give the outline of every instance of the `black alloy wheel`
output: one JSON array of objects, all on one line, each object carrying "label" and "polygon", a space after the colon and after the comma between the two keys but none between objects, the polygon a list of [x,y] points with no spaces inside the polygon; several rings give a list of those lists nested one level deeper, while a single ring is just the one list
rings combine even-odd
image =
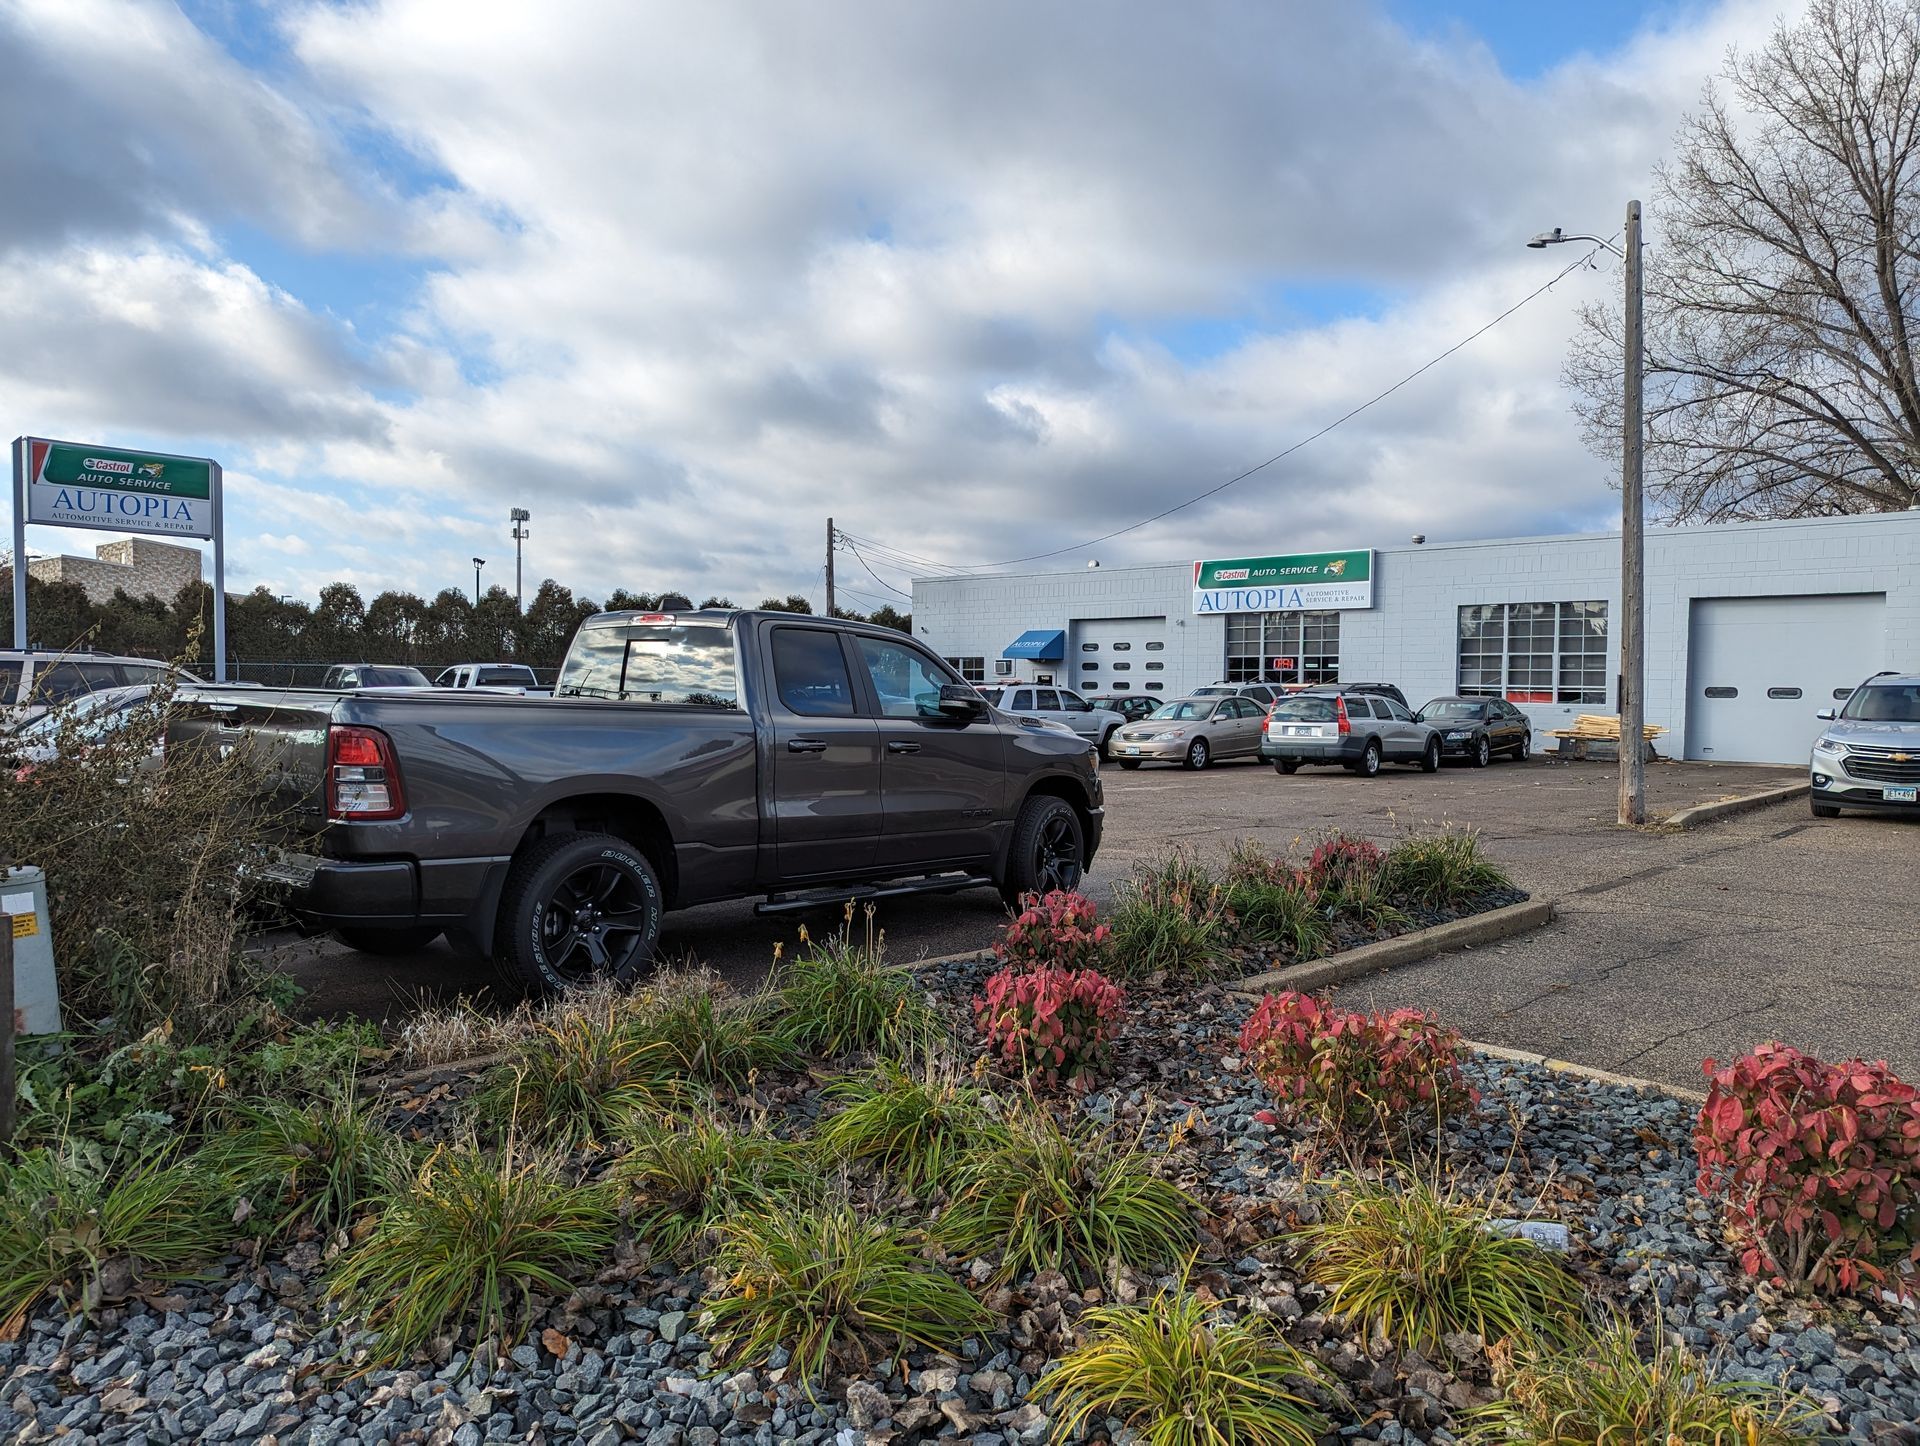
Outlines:
[{"label": "black alloy wheel", "polygon": [[1065,799],[1050,795],[1037,795],[1027,798],[1017,818],[1010,843],[1008,867],[1000,888],[1003,896],[1011,905],[1028,893],[1044,894],[1057,890],[1070,892],[1078,889],[1086,871],[1084,834],[1079,815]]},{"label": "black alloy wheel", "polygon": [[514,862],[504,891],[496,937],[498,958],[510,981],[534,996],[559,994],[601,979],[622,985],[633,982],[648,966],[659,938],[664,902],[656,874],[647,858],[624,840],[599,832],[555,835],[535,845]]}]

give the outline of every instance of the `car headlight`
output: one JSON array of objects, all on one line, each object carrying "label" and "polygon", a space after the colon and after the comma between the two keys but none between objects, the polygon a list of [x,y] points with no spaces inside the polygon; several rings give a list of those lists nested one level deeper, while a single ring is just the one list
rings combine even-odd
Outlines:
[{"label": "car headlight", "polygon": [[1465,741],[1471,736],[1467,731],[1450,731],[1445,734],[1446,740],[1454,742]]},{"label": "car headlight", "polygon": [[1845,744],[1829,736],[1824,735],[1815,741],[1812,749],[1817,753],[1823,753],[1837,756],[1845,753],[1846,748]]}]

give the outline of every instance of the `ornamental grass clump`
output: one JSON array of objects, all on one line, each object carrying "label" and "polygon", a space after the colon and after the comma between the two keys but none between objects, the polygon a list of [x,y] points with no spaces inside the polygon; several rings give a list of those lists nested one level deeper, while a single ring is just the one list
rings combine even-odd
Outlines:
[{"label": "ornamental grass clump", "polygon": [[1029,893],[1020,899],[1020,911],[1011,918],[993,949],[1003,965],[1022,973],[1045,968],[1073,971],[1101,969],[1112,927],[1097,921],[1097,906],[1082,893],[1056,890],[1041,895]]},{"label": "ornamental grass clump", "polygon": [[102,1158],[64,1141],[61,1146],[36,1148],[11,1161],[0,1161],[0,1341],[15,1339],[35,1304],[51,1295],[69,1310],[90,1311],[142,1288],[183,1277],[196,1263],[218,1254],[232,1234],[231,1208],[212,1173],[198,1160],[164,1152],[128,1158]]},{"label": "ornamental grass clump", "polygon": [[1564,1350],[1544,1349],[1536,1343],[1499,1346],[1492,1352],[1495,1382],[1502,1396],[1468,1414],[1464,1439],[1476,1446],[1699,1446],[1787,1446],[1815,1439],[1821,1413],[1807,1398],[1753,1383],[1718,1380],[1710,1361],[1668,1342],[1664,1331],[1654,1330],[1652,1356],[1642,1360],[1632,1325],[1618,1320],[1604,1330]]},{"label": "ornamental grass clump", "polygon": [[330,1290],[356,1326],[375,1332],[371,1356],[382,1364],[403,1361],[436,1338],[470,1327],[475,1339],[517,1340],[528,1327],[535,1295],[565,1297],[613,1247],[618,1222],[613,1203],[604,1187],[573,1184],[550,1155],[517,1156],[512,1147],[493,1158],[471,1143],[441,1144],[416,1167],[393,1178],[379,1200],[376,1226],[334,1265]]},{"label": "ornamental grass clump", "polygon": [[1315,1400],[1336,1393],[1324,1365],[1289,1344],[1266,1315],[1229,1319],[1217,1302],[1203,1301],[1180,1283],[1135,1306],[1099,1306],[1084,1312],[1078,1323],[1083,1339],[1036,1385],[1035,1399],[1050,1399],[1056,1439],[1075,1439],[1091,1424],[1117,1417],[1148,1446],[1310,1446],[1333,1428]]},{"label": "ornamental grass clump", "polygon": [[684,1118],[634,1123],[627,1132],[628,1149],[609,1171],[609,1182],[618,1195],[631,1204],[634,1235],[652,1245],[657,1255],[691,1261],[704,1256],[720,1223],[738,1211],[786,1208],[783,1202],[818,1183],[818,1172],[806,1146],[776,1137],[762,1128],[738,1126],[715,1114],[702,1111]]},{"label": "ornamental grass clump", "polygon": [[1139,1269],[1156,1269],[1184,1257],[1193,1242],[1195,1202],[1184,1191],[1153,1173],[1151,1158],[1111,1130],[1083,1120],[1065,1128],[1043,1107],[1028,1104],[988,1132],[976,1153],[960,1168],[953,1187],[953,1200],[936,1231],[949,1248],[968,1256],[1000,1256],[999,1278],[1055,1268],[1081,1283],[1096,1282],[1112,1260]]},{"label": "ornamental grass clump", "polygon": [[987,1328],[992,1317],[970,1293],[920,1258],[904,1237],[886,1223],[863,1221],[845,1201],[791,1209],[745,1212],[726,1221],[719,1258],[720,1296],[711,1300],[702,1319],[720,1357],[730,1362],[763,1363],[777,1347],[790,1351],[794,1368],[809,1389],[830,1369],[854,1369],[917,1346],[957,1355],[964,1339]]},{"label": "ornamental grass clump", "polygon": [[1693,1130],[1701,1195],[1719,1202],[1745,1271],[1821,1290],[1849,1290],[1884,1279],[1895,1260],[1920,1261],[1920,1090],[1896,1077],[1883,1062],[1830,1064],[1784,1044],[1768,1043],[1724,1066],[1705,1060],[1709,1091]]},{"label": "ornamental grass clump", "polygon": [[1449,1333],[1470,1332],[1489,1342],[1538,1336],[1557,1342],[1572,1340],[1582,1326],[1584,1298],[1579,1282],[1554,1256],[1526,1239],[1492,1230],[1488,1210],[1416,1179],[1385,1183],[1348,1177],[1328,1196],[1323,1220],[1296,1233],[1309,1279],[1327,1288],[1326,1310],[1384,1335],[1397,1349],[1435,1353]]},{"label": "ornamental grass clump", "polygon": [[971,1083],[932,1061],[916,1068],[883,1059],[869,1073],[829,1084],[823,1092],[825,1102],[838,1108],[819,1122],[815,1141],[831,1158],[871,1162],[914,1193],[945,1184],[990,1123],[985,1095]]},{"label": "ornamental grass clump", "polygon": [[842,930],[823,941],[812,941],[802,929],[803,953],[776,973],[774,985],[780,1017],[778,1028],[783,1041],[797,1051],[830,1058],[861,1052],[901,1055],[923,1048],[937,1033],[938,1027],[926,994],[910,971],[884,963],[884,932],[874,929],[875,909],[870,904],[865,910],[866,938],[858,943],[853,937],[854,904],[847,903]]},{"label": "ornamental grass clump", "polygon": [[476,1123],[486,1130],[515,1131],[523,1138],[568,1149],[600,1146],[634,1117],[681,1105],[690,1093],[678,1056],[667,1042],[652,1036],[626,1003],[609,998],[589,1008],[559,1012],[514,1049],[513,1059],[491,1071],[473,1098],[470,1111]]},{"label": "ornamental grass clump", "polygon": [[1117,886],[1111,920],[1112,933],[1106,943],[1113,973],[1131,979],[1162,972],[1181,979],[1206,980],[1233,972],[1231,925],[1223,887],[1189,856],[1177,850],[1143,868]]},{"label": "ornamental grass clump", "polygon": [[1323,956],[1333,939],[1328,912],[1310,876],[1287,861],[1268,854],[1255,840],[1247,839],[1236,843],[1231,851],[1225,881],[1225,903],[1240,936],[1249,943],[1272,946],[1298,962]]},{"label": "ornamental grass clump", "polygon": [[1343,1011],[1329,1002],[1294,991],[1264,996],[1242,1029],[1238,1044],[1251,1069],[1286,1111],[1304,1119],[1343,1143],[1394,1148],[1472,1107],[1479,1098],[1460,1070],[1464,1049],[1460,1036],[1413,1009],[1398,1009],[1383,1014]]},{"label": "ornamental grass clump", "polygon": [[1005,1069],[1048,1089],[1099,1065],[1125,1020],[1125,992],[1094,969],[1041,968],[1022,973],[1009,966],[990,976],[973,1002],[974,1019],[991,1053]]},{"label": "ornamental grass clump", "polygon": [[1495,889],[1513,889],[1513,880],[1487,858],[1474,831],[1448,830],[1400,839],[1387,852],[1380,870],[1382,884],[1389,897],[1431,908],[1461,908]]},{"label": "ornamental grass clump", "polygon": [[650,991],[638,1002],[633,1029],[637,1037],[658,1043],[665,1051],[670,1070],[684,1081],[711,1089],[741,1092],[764,1070],[793,1067],[802,1058],[785,1031],[778,998],[766,992],[734,997],[711,976],[693,976],[668,981]]},{"label": "ornamental grass clump", "polygon": [[402,1161],[405,1149],[400,1140],[380,1124],[373,1103],[357,1094],[350,1080],[328,1096],[305,1106],[282,1100],[254,1100],[234,1108],[231,1129],[213,1149],[221,1173],[247,1202],[251,1216],[273,1238],[310,1231],[328,1235],[350,1223]]}]

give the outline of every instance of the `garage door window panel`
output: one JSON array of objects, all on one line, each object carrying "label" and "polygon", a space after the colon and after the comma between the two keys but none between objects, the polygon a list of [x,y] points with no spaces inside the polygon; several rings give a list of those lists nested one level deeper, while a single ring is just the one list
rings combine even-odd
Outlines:
[{"label": "garage door window panel", "polygon": [[1236,614],[1228,618],[1226,680],[1232,682],[1265,682],[1285,684],[1308,684],[1338,681],[1340,618],[1339,612],[1276,612],[1261,614]]}]

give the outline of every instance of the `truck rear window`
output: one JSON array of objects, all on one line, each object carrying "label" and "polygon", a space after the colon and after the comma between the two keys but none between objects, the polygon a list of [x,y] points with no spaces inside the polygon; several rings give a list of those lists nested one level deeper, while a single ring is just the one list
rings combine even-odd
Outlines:
[{"label": "truck rear window", "polygon": [[583,696],[656,703],[738,708],[739,701],[733,632],[723,626],[640,625],[582,628],[568,654],[555,688],[556,696]]}]

